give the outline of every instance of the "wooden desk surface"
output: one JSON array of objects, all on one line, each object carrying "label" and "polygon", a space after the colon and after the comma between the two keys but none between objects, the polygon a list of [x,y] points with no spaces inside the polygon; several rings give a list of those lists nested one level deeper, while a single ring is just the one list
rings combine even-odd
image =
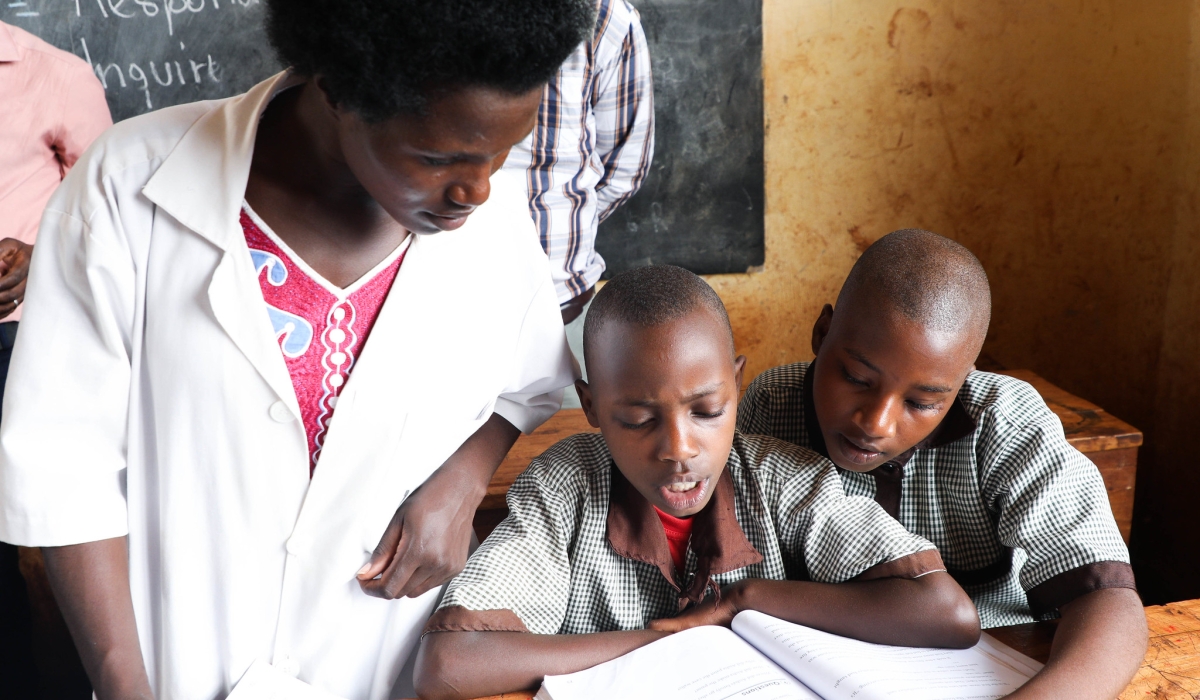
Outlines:
[{"label": "wooden desk surface", "polygon": [[[1141,667],[1128,687],[1120,695],[1118,700],[1200,700],[1200,599],[1146,608],[1150,637],[1148,651]],[[1056,624],[1042,622],[987,630],[987,632],[1004,643],[1042,662],[1047,660]],[[530,693],[509,693],[480,700],[528,700],[534,696]]]}]

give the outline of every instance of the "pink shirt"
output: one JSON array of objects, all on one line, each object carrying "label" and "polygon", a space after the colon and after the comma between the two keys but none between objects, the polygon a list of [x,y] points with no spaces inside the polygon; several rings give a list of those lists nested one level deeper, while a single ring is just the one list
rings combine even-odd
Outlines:
[{"label": "pink shirt", "polygon": [[267,311],[292,381],[308,440],[310,478],[317,465],[324,441],[339,397],[397,275],[412,235],[372,270],[346,288],[340,288],[327,281],[293,252],[247,205],[241,213],[240,221],[267,306]]},{"label": "pink shirt", "polygon": [[[65,174],[91,142],[112,123],[102,86],[86,62],[72,54],[56,48],[24,30],[0,22],[0,238],[16,238],[30,244],[34,243],[42,213],[47,201]],[[19,308],[1,321],[17,321],[22,314]]]}]

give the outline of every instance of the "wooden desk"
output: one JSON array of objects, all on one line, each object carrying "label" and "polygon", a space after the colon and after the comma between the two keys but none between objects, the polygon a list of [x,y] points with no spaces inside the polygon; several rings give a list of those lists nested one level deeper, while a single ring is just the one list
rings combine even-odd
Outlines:
[{"label": "wooden desk", "polygon": [[[1150,639],[1146,657],[1130,685],[1119,695],[1119,700],[1193,700],[1200,699],[1200,600],[1193,600],[1146,608]],[[1056,624],[1041,622],[987,630],[993,636],[1012,647],[1040,661],[1047,660]]]},{"label": "wooden desk", "polygon": [[[1200,599],[1161,606],[1146,607],[1146,611],[1150,633],[1150,641],[1145,660],[1130,684],[1117,700],[1200,700]],[[988,633],[1006,644],[1031,657],[1043,662],[1047,661],[1056,624],[1041,622],[1031,624],[989,629]],[[534,696],[530,693],[509,693],[479,700],[528,700]]]},{"label": "wooden desk", "polygon": [[[1098,406],[1068,393],[1029,370],[1004,370],[1000,372],[1030,383],[1040,394],[1063,424],[1067,440],[1097,465],[1106,484],[1113,513],[1123,538],[1128,543],[1132,519],[1137,450],[1143,439],[1140,431],[1108,413]],[[531,435],[520,437],[497,471],[480,506],[476,521],[476,530],[481,540],[507,513],[504,499],[508,489],[530,461],[562,438],[581,432],[594,432],[580,409],[566,409],[557,413]]]}]

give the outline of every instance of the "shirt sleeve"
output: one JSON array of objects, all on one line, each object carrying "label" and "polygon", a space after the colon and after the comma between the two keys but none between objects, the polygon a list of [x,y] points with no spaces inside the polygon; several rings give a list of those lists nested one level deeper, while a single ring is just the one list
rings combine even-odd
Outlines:
[{"label": "shirt sleeve", "polygon": [[992,416],[990,427],[980,439],[983,493],[990,509],[998,514],[998,534],[1003,545],[1024,550],[1028,557],[1019,575],[1035,615],[1043,615],[1084,594],[1105,587],[1135,587],[1128,553],[1112,514],[1103,481],[1096,466],[1067,442],[1060,421],[1029,386],[1019,388],[1030,393],[1018,403],[1032,408],[1033,417],[1017,430],[997,424],[1006,420],[1004,416]]},{"label": "shirt sleeve", "polygon": [[539,457],[516,481],[508,492],[507,501],[510,512],[469,559],[465,568],[449,585],[439,607],[426,626],[425,631],[518,631],[545,634],[557,634],[566,615],[571,583],[570,545],[575,528],[576,510],[569,491],[543,482],[538,476],[544,465]]},{"label": "shirt sleeve", "polygon": [[72,63],[72,70],[67,74],[62,96],[63,105],[59,112],[60,121],[53,145],[56,155],[62,167],[64,176],[93,141],[113,123],[110,114],[103,87],[87,65],[83,63]]},{"label": "shirt sleeve", "polygon": [[[0,540],[27,546],[60,546],[126,535],[128,524],[125,491],[128,404],[131,391],[131,354],[137,279],[131,254],[104,196],[85,183],[87,174],[77,168],[54,194],[42,220],[39,241],[32,258],[25,312],[15,346],[3,401],[3,422],[0,428]],[[92,217],[87,216],[89,198],[101,201]]]},{"label": "shirt sleeve", "polygon": [[517,343],[516,353],[517,363],[509,384],[497,399],[494,410],[524,433],[530,433],[561,408],[563,389],[572,383],[578,375],[577,368],[567,343],[553,281],[547,273],[526,311]]},{"label": "shirt sleeve", "polygon": [[766,435],[795,444],[808,444],[804,439],[804,377],[807,370],[804,364],[792,364],[767,370],[754,379],[744,393],[738,407],[737,425],[740,432],[747,434]]},{"label": "shirt sleeve", "polygon": [[864,579],[894,577],[915,578],[945,568],[934,546],[923,538],[908,532],[875,502],[864,497],[848,497],[844,495],[834,467],[830,465],[820,469],[815,479],[803,473],[792,479],[782,491],[778,512],[781,540],[791,559],[804,562],[811,581],[837,583],[856,578]]},{"label": "shirt sleeve", "polygon": [[654,112],[650,54],[638,13],[623,0],[615,0],[626,5],[626,10],[632,15],[627,32],[623,37],[600,37],[601,42],[620,41],[620,49],[609,62],[599,68],[592,99],[596,128],[596,148],[605,173],[596,186],[598,220],[602,221],[639,189],[649,169],[654,150]]}]

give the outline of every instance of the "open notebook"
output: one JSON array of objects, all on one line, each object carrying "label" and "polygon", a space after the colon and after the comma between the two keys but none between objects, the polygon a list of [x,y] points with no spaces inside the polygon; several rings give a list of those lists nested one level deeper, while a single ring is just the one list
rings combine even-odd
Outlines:
[{"label": "open notebook", "polygon": [[695,628],[667,637],[611,661],[577,673],[546,677],[536,700],[582,700],[586,698],[653,698],[657,700],[722,700],[733,698],[752,700],[982,700],[1006,696],[1035,674],[1043,665],[985,635],[974,648],[959,650],[895,647],[857,641],[791,623],[754,611],[737,614],[730,629],[709,626]]}]

